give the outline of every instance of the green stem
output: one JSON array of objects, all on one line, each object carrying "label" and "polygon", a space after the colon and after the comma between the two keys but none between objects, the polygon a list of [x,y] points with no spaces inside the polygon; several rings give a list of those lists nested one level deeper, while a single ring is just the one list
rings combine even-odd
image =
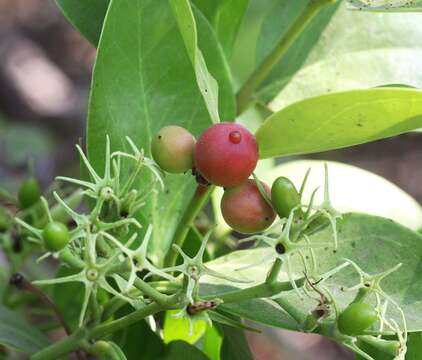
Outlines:
[{"label": "green stem", "polygon": [[65,354],[75,351],[79,348],[82,341],[86,338],[87,332],[85,329],[80,329],[73,334],[54,344],[36,353],[29,358],[32,360],[54,360]]},{"label": "green stem", "polygon": [[166,308],[156,303],[152,303],[132,313],[113,321],[106,323],[101,324],[92,329],[90,333],[90,337],[95,338],[101,338],[111,333],[118,331],[131,325],[143,319],[148,316],[152,315],[158,312],[165,310]]},{"label": "green stem", "polygon": [[66,248],[60,252],[59,256],[60,260],[68,265],[73,268],[79,269],[83,269],[85,265],[83,261],[72,254],[69,249]]},{"label": "green stem", "polygon": [[[195,193],[190,203],[186,209],[180,222],[176,230],[172,243],[182,247],[191,226],[195,218],[199,212],[203,207],[214,188],[214,186],[208,186],[205,189],[203,185],[198,185]],[[164,267],[170,267],[175,265],[178,255],[177,251],[172,248],[170,248],[168,252],[164,261]]]},{"label": "green stem", "polygon": [[237,101],[238,115],[246,109],[250,102],[253,94],[258,87],[267,77],[273,68],[285,54],[287,51],[304,30],[317,13],[322,9],[320,8],[333,1],[329,0],[310,0],[308,4],[288,30],[281,38],[274,48],[250,76],[237,93]]},{"label": "green stem", "polygon": [[[136,278],[134,282],[134,286],[142,292],[142,293],[158,303],[158,304],[163,305],[169,305],[173,304],[176,300],[175,299],[175,295],[178,295],[177,294],[170,296],[165,295],[161,293],[152,287],[147,283],[139,278]],[[120,274],[120,276],[127,280],[128,280],[130,275],[126,273],[127,274]]]},{"label": "green stem", "polygon": [[[253,299],[258,298],[263,298],[270,297],[284,291],[289,291],[293,289],[293,288],[290,282],[282,282],[276,281],[270,284],[266,282],[248,288],[232,291],[219,295],[218,298],[222,300],[225,303],[239,302]],[[303,286],[304,279],[301,279],[295,282],[298,287]],[[205,300],[214,299],[217,297],[215,295],[209,295],[203,297]]]},{"label": "green stem", "polygon": [[265,281],[265,283],[269,284],[271,285],[276,283],[278,278],[279,273],[281,269],[282,263],[281,259],[277,258],[274,263],[269,272]]},{"label": "green stem", "polygon": [[368,344],[383,352],[393,356],[397,354],[397,351],[400,346],[400,342],[393,340],[387,340],[379,338],[378,338],[374,336],[364,335],[366,336],[359,336],[359,340]]},{"label": "green stem", "polygon": [[156,303],[148,305],[141,309],[137,310],[130,314],[116,320],[106,323],[101,324],[95,327],[90,331],[84,329],[80,329],[73,334],[54,344],[42,350],[31,356],[30,360],[54,360],[65,354],[75,351],[80,348],[87,339],[96,338],[101,338],[127,327],[149,316],[161,311],[168,309],[168,307],[164,307]]}]

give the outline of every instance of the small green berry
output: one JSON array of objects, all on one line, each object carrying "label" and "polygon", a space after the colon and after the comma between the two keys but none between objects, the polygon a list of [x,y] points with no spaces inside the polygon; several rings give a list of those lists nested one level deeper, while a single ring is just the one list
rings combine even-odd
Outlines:
[{"label": "small green berry", "polygon": [[352,336],[361,335],[368,328],[378,319],[377,314],[373,306],[366,303],[357,302],[351,304],[339,315],[338,322],[338,327],[340,331],[344,334]]},{"label": "small green berry", "polygon": [[271,201],[273,206],[280,218],[289,218],[290,212],[300,204],[300,196],[296,188],[292,182],[288,178],[280,176],[273,183],[271,190]]},{"label": "small green berry", "polygon": [[44,245],[47,250],[54,252],[62,250],[68,243],[70,238],[68,229],[63,223],[57,222],[49,222],[44,229],[42,235],[44,241]]},{"label": "small green berry", "polygon": [[41,196],[41,191],[39,183],[35,178],[29,178],[22,183],[18,193],[18,198],[20,206],[23,209],[29,208],[33,205],[38,202]]}]

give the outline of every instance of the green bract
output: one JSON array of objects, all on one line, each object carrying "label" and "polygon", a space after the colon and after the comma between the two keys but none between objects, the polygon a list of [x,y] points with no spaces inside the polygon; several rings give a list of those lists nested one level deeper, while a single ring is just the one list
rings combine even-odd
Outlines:
[{"label": "green bract", "polygon": [[39,183],[35,178],[29,178],[22,183],[18,193],[18,197],[19,203],[21,208],[25,209],[30,207],[39,201],[41,195],[41,191]]},{"label": "green bract", "polygon": [[69,232],[65,224],[58,222],[52,222],[47,224],[42,233],[42,236],[44,243],[45,248],[50,251],[54,252],[58,251],[62,249],[66,246],[69,241],[70,237]]},{"label": "green bract", "polygon": [[374,307],[366,303],[359,302],[350,304],[339,316],[338,321],[338,327],[341,332],[347,335],[353,336],[362,334],[367,329],[378,319],[377,313],[374,308]]}]

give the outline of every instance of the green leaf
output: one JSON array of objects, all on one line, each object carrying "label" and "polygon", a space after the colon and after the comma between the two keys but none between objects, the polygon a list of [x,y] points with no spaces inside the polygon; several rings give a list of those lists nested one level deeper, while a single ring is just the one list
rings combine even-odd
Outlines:
[{"label": "green leaf", "polygon": [[[84,288],[83,284],[76,282],[67,282],[69,283],[58,284],[53,286],[52,297],[53,302],[56,304],[61,311],[65,320],[73,330],[78,327],[78,321],[82,306],[84,295]],[[70,269],[67,267],[61,267],[56,275],[57,278],[71,275],[75,274],[75,271]],[[73,296],[69,296],[70,293]]]},{"label": "green leaf", "polygon": [[[334,208],[342,213],[349,212],[359,212],[389,218],[415,231],[422,228],[422,208],[417,201],[394,184],[382,177],[363,169],[347,164],[329,161],[309,160],[300,160],[284,163],[261,175],[260,179],[271,185],[278,176],[287,176],[295,185],[299,189],[308,169],[311,169],[303,199],[303,203],[308,203],[313,192],[316,188],[321,186],[324,175],[324,163],[328,165],[330,189],[330,197]],[[316,194],[315,203],[321,203],[323,199],[323,192],[321,188]]]},{"label": "green leaf", "polygon": [[142,353],[142,360],[156,360],[165,349],[165,346],[159,335],[153,332],[146,321],[141,321],[125,329],[120,333],[113,336],[116,342],[123,350],[128,360],[138,360]]},{"label": "green leaf", "polygon": [[[88,154],[96,169],[101,170],[104,162],[105,135],[109,135],[111,139],[112,149],[128,149],[125,136],[129,135],[136,144],[145,150],[146,156],[150,155],[150,139],[161,127],[171,124],[180,125],[190,130],[196,136],[212,124],[197,86],[191,62],[185,51],[185,46],[168,1],[138,0],[112,1],[106,18],[95,65],[89,110],[87,136]],[[144,223],[153,223],[154,229],[151,244],[151,257],[156,261],[161,261],[167,249],[180,218],[195,189],[195,181],[191,175],[172,175],[168,174],[165,179],[166,189],[164,193],[157,187],[158,194],[154,193],[148,198],[146,206],[141,210]],[[212,52],[216,45],[210,43],[208,52]],[[144,179],[141,185],[148,184],[148,179]],[[205,32],[207,26],[201,26]],[[154,190],[148,185],[148,191]]]},{"label": "green leaf", "polygon": [[232,0],[228,1],[222,0],[211,1],[207,0],[191,0],[207,18],[212,25],[219,41],[227,57],[230,58],[233,50],[234,43],[249,2],[249,0]]},{"label": "green leaf", "polygon": [[89,41],[95,46],[97,46],[104,20],[110,1],[111,0],[56,0],[57,4],[63,13],[76,29]]},{"label": "green leaf", "polygon": [[218,102],[219,112],[223,121],[233,121],[236,115],[236,104],[232,79],[231,71],[226,58],[221,47],[218,42],[216,35],[206,18],[195,8],[192,9],[196,20],[199,47],[203,53],[209,71],[218,83]]},{"label": "green leaf", "polygon": [[261,158],[318,152],[350,146],[389,137],[422,127],[422,92],[410,89],[378,88],[374,89],[350,91],[330,94],[310,98],[293,104],[270,116],[258,130],[256,135],[259,146]]},{"label": "green leaf", "polygon": [[170,343],[165,354],[158,360],[174,360],[178,359],[189,360],[208,360],[208,357],[206,356],[199,350],[195,347],[185,342],[181,341],[175,341]]},{"label": "green leaf", "polygon": [[[278,92],[289,80],[291,76],[299,70],[306,61],[310,53],[316,44],[338,8],[340,1],[339,2],[327,5],[312,19],[310,23],[295,42],[289,49],[278,64],[277,64],[261,87],[266,87],[274,81],[278,80],[272,90]],[[284,35],[299,16],[308,4],[310,0],[297,0],[293,1],[283,0],[275,0],[270,2],[272,5],[268,10],[264,19],[259,36],[256,49],[256,54],[257,62],[260,63],[272,50],[280,38]]]},{"label": "green leaf", "polygon": [[[408,330],[413,332],[422,330],[422,319],[419,315],[422,311],[421,291],[422,287],[422,279],[419,275],[421,270],[422,246],[422,235],[404,227],[388,219],[363,214],[349,213],[343,215],[342,219],[337,221],[339,247],[335,253],[328,247],[317,244],[332,242],[332,232],[330,226],[310,236],[310,242],[315,245],[319,273],[322,274],[343,263],[345,257],[354,261],[367,273],[376,273],[385,271],[402,262],[401,267],[382,281],[382,286],[386,293],[402,307],[406,317]],[[267,248],[255,248],[257,249],[237,251],[208,263],[211,268],[228,276],[236,276],[242,279],[249,279],[263,282],[271,264],[261,264],[245,269],[241,269],[247,265],[256,264],[274,250]],[[336,303],[341,311],[354,299],[356,292],[342,292],[340,288],[356,285],[359,279],[356,272],[350,266],[340,271],[324,283],[335,296]],[[276,301],[300,321],[316,307],[318,302],[314,299],[306,297],[299,299],[295,291],[288,291]],[[268,312],[266,318],[262,317],[261,322],[265,324],[285,328],[284,324],[277,325],[270,319],[283,316],[283,312],[275,308]],[[299,257],[295,256],[295,261],[292,265],[294,278],[303,276],[303,265]],[[401,325],[401,319],[399,313],[394,310],[394,306],[389,306],[387,313],[387,318],[393,318]],[[279,277],[279,281],[285,281],[287,277],[284,267]],[[255,314],[238,315],[253,321]],[[254,308],[250,308],[249,312],[256,312],[259,308],[258,304]],[[211,286],[211,280],[207,278],[207,286]],[[252,284],[245,284],[241,287],[248,287]],[[232,306],[243,306],[239,303]]]},{"label": "green leaf", "polygon": [[422,349],[422,333],[420,332],[416,332],[418,333],[414,333],[408,334],[407,348],[408,348],[406,355],[406,360],[419,360],[421,359]]},{"label": "green leaf", "polygon": [[188,55],[193,65],[198,85],[207,107],[209,113],[213,122],[216,123],[220,122],[220,119],[218,111],[218,85],[216,81],[208,71],[204,57],[198,46],[197,33],[195,20],[189,0],[169,0],[171,4],[181,33],[187,50]]},{"label": "green leaf", "polygon": [[220,360],[220,354],[223,338],[223,337],[217,329],[216,326],[208,326],[203,338],[202,350],[205,355],[207,355],[210,360]]},{"label": "green leaf", "polygon": [[0,344],[17,351],[27,354],[32,354],[42,349],[50,344],[49,340],[36,328],[29,324],[19,313],[9,310],[1,304],[0,307]]},{"label": "green leaf", "polygon": [[360,10],[380,12],[422,12],[422,0],[414,0],[410,1],[406,0],[383,0],[374,2],[369,0],[348,0],[349,5],[352,10]]},{"label": "green leaf", "polygon": [[[259,96],[267,100],[272,98],[278,93],[275,99],[270,103],[270,107],[274,112],[290,104],[308,97],[339,91],[374,87],[382,85],[399,83],[413,86],[418,88],[422,88],[422,65],[418,60],[421,56],[421,50],[422,22],[419,14],[373,14],[366,12],[349,11],[344,1],[332,17],[313,48],[307,55],[306,60],[299,71],[289,79],[281,75],[277,78],[271,78],[272,82],[262,92]],[[267,17],[263,25],[263,29],[268,28],[269,34],[280,26],[279,17],[274,14]],[[377,36],[367,36],[370,25],[370,32]],[[265,43],[267,41],[264,37],[261,41]]]},{"label": "green leaf", "polygon": [[205,320],[200,320],[193,322],[192,334],[190,331],[190,326],[189,319],[185,318],[176,318],[173,316],[180,312],[180,310],[171,310],[166,312],[164,323],[163,334],[165,343],[169,343],[176,340],[182,340],[190,344],[195,344],[204,334],[207,328],[207,324]]},{"label": "green leaf", "polygon": [[[230,314],[259,323],[271,326],[294,330],[299,330],[298,323],[275,302],[269,299],[255,299],[233,303],[224,303],[218,306],[218,309]],[[229,272],[228,268],[231,268],[230,272],[233,277],[240,275],[234,270],[245,265],[246,257],[244,252],[234,252],[210,263],[212,268],[218,271]],[[212,295],[216,298],[227,292],[233,291],[238,289],[237,287],[220,284],[217,282],[212,283],[213,279],[207,279],[201,286],[201,295]],[[266,278],[259,270],[257,273],[255,268],[250,273],[242,272],[244,277],[258,282]],[[251,253],[251,257],[246,256],[249,260],[246,264],[249,265],[257,260],[257,253]],[[246,274],[251,275],[249,278]],[[247,285],[252,287],[252,284]]]},{"label": "green leaf", "polygon": [[221,360],[254,360],[250,350],[245,336],[244,331],[236,329],[226,326],[222,326],[224,334],[223,342],[221,350]]}]

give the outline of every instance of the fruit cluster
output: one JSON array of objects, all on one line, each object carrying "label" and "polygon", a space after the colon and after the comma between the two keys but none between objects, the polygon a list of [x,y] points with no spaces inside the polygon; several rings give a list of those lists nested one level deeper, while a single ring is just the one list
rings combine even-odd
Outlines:
[{"label": "fruit cluster", "polygon": [[165,171],[172,173],[181,173],[191,170],[200,184],[211,184],[224,187],[225,191],[221,203],[221,208],[224,219],[234,230],[243,233],[253,233],[260,232],[268,228],[274,222],[277,212],[280,217],[288,217],[291,210],[300,203],[299,195],[293,184],[286,178],[278,178],[271,189],[265,183],[250,178],[257,164],[259,156],[259,149],[254,135],[241,125],[234,123],[223,123],[213,125],[204,131],[196,141],[190,132],[179,126],[167,126],[158,131],[152,140],[151,147],[152,156],[158,165]]}]

